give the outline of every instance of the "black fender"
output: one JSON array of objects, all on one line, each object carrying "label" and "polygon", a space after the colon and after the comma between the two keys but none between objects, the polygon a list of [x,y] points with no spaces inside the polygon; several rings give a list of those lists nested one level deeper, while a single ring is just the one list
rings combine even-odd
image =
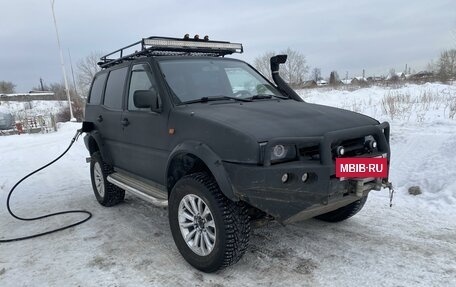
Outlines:
[{"label": "black fender", "polygon": [[101,137],[100,133],[96,130],[94,130],[84,136],[84,142],[86,147],[90,154],[94,153],[93,152],[93,141],[97,145],[103,159],[106,163],[111,163],[112,161],[110,154],[107,151],[104,147]]},{"label": "black fender", "polygon": [[168,186],[168,177],[167,177],[172,160],[179,154],[190,154],[197,157],[204,162],[214,177],[222,192],[228,198],[233,201],[238,201],[239,199],[236,195],[230,180],[220,157],[207,145],[203,143],[195,141],[186,141],[186,142],[179,144],[173,149],[168,158],[168,159],[165,177],[165,186]]}]

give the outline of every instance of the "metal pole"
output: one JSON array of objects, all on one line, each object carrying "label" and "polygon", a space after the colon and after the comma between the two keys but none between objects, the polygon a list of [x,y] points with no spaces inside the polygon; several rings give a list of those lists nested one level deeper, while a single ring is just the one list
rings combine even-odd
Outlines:
[{"label": "metal pole", "polygon": [[59,49],[61,65],[64,79],[65,87],[66,92],[69,106],[70,114],[70,121],[76,121],[73,114],[71,101],[66,72],[65,68],[63,55],[60,43],[60,40],[58,31],[56,19],[54,9],[54,4],[55,0],[50,0],[53,17],[55,29],[56,31],[57,41]]}]

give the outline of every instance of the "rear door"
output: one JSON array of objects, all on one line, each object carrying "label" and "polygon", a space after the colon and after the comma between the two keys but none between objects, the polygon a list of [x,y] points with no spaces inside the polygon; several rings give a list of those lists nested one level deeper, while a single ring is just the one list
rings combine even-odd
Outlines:
[{"label": "rear door", "polygon": [[102,104],[96,119],[99,130],[102,138],[104,147],[110,156],[110,158],[104,160],[106,161],[114,166],[116,166],[124,160],[125,154],[125,148],[123,144],[122,124],[121,119],[123,107],[123,98],[125,91],[125,86],[127,74],[128,74],[129,66],[125,66],[111,70],[107,76],[107,80]]},{"label": "rear door", "polygon": [[[123,162],[119,167],[124,169],[129,172],[148,179],[160,184],[164,184],[164,174],[169,153],[167,150],[169,138],[167,126],[168,110],[164,104],[163,90],[158,87],[156,78],[153,71],[148,63],[136,63],[132,67],[130,72],[126,103],[126,108],[123,113],[121,120],[129,124],[123,127],[123,133],[125,142],[125,146],[124,150],[127,161]],[[161,112],[155,112],[148,108],[139,108],[134,105],[133,95],[136,90],[148,90],[155,89],[159,94],[159,103],[161,108]]]}]

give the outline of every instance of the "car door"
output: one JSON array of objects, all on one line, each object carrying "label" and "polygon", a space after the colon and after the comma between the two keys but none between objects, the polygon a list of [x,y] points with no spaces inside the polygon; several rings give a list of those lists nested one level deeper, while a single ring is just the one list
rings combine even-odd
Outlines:
[{"label": "car door", "polygon": [[[133,65],[130,72],[126,103],[126,108],[122,115],[122,121],[129,123],[123,127],[123,132],[125,144],[125,155],[128,161],[123,162],[121,167],[129,172],[153,181],[160,184],[164,184],[164,176],[168,155],[167,147],[168,145],[168,132],[167,125],[168,111],[163,103],[163,96],[158,86],[152,70],[148,63],[139,63]],[[133,96],[135,91],[140,90],[148,90],[155,89],[159,94],[159,104],[161,108],[160,112],[153,111],[149,108],[139,108],[135,106]]]},{"label": "car door", "polygon": [[123,105],[123,98],[125,90],[125,84],[129,66],[125,65],[100,74],[96,77],[92,86],[89,104],[87,106],[86,113],[87,117],[86,120],[94,123],[96,129],[99,133],[102,140],[102,146],[100,146],[104,156],[103,160],[111,165],[116,166],[120,159],[123,153],[122,136],[123,138],[121,120]]},{"label": "car door", "polygon": [[116,166],[123,161],[125,151],[123,143],[122,124],[121,119],[123,107],[123,98],[125,91],[125,85],[129,67],[127,65],[119,68],[111,70],[107,76],[107,80],[103,100],[96,118],[97,126],[103,141],[103,148],[107,150],[109,158],[103,159],[114,166]]}]

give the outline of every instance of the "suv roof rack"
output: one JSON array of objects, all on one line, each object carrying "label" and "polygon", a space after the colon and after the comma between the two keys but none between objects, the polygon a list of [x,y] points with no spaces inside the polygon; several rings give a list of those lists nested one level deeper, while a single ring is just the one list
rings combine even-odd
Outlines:
[{"label": "suv roof rack", "polygon": [[[130,60],[141,57],[171,55],[199,55],[221,57],[235,53],[243,53],[243,46],[239,43],[232,43],[225,41],[210,41],[207,35],[201,40],[197,34],[192,40],[187,33],[183,39],[177,38],[154,36],[146,38],[117,50],[101,57],[98,65],[102,68],[106,68]],[[141,49],[134,52],[126,55],[126,49],[133,49],[137,46]],[[119,57],[108,58],[119,53]]]}]

